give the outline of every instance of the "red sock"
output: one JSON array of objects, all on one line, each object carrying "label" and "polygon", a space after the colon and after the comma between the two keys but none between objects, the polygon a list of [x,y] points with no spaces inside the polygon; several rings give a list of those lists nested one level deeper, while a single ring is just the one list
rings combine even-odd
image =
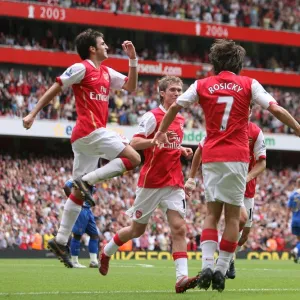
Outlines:
[{"label": "red sock", "polygon": [[128,158],[124,158],[122,157],[121,159],[127,171],[132,170],[134,168],[131,162]]},{"label": "red sock", "polygon": [[174,261],[180,258],[187,258],[188,256],[187,257],[187,252],[174,252],[173,255],[173,259]]},{"label": "red sock", "polygon": [[113,237],[113,239],[116,245],[121,246],[125,243],[121,241],[118,235],[118,233],[114,235],[116,236]]}]

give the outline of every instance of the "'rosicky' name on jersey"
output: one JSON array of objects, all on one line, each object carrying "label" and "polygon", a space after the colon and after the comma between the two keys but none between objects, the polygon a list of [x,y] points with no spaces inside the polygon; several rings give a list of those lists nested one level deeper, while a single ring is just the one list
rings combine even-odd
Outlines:
[{"label": "'rosicky' name on jersey", "polygon": [[236,91],[238,93],[244,89],[239,85],[235,83],[231,82],[228,83],[224,82],[225,83],[215,84],[212,86],[208,87],[210,94],[212,94],[217,91],[222,90],[229,90]]}]

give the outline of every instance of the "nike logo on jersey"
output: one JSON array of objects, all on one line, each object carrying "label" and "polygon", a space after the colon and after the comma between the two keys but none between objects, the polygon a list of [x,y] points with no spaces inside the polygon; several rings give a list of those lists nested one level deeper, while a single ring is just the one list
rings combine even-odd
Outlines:
[{"label": "nike logo on jersey", "polygon": [[98,78],[92,77],[91,76],[91,80],[96,80]]},{"label": "nike logo on jersey", "polygon": [[231,82],[229,83],[225,83],[215,84],[212,86],[208,87],[210,94],[212,94],[217,91],[222,90],[230,90],[238,92],[239,92],[244,89],[243,88],[237,84]]}]

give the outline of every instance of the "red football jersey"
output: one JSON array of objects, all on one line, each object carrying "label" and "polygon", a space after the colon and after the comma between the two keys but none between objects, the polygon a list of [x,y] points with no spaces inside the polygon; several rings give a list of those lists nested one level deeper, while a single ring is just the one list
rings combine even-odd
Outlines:
[{"label": "red football jersey", "polygon": [[92,61],[88,60],[85,60],[81,63],[75,64],[68,68],[61,76],[56,78],[56,81],[64,88],[72,86],[75,98],[76,104],[77,119],[76,124],[72,132],[71,141],[72,143],[78,139],[86,136],[95,130],[102,127],[106,127],[108,116],[108,109],[109,93],[110,89],[121,89],[126,81],[127,77],[105,66],[100,65],[99,69],[95,67]]},{"label": "red football jersey", "polygon": [[[148,188],[161,188],[171,186],[177,186],[183,189],[184,181],[180,159],[181,153],[181,149],[180,149],[183,137],[184,119],[180,114],[178,114],[167,131],[175,133],[172,137],[169,138],[169,144],[164,144],[162,148],[156,146],[143,150],[145,161],[141,169],[138,184],[139,187]],[[138,131],[134,136],[143,138],[152,139],[157,131],[166,111],[163,106],[160,105],[159,107],[148,112],[142,117]]]},{"label": "red football jersey", "polygon": [[206,124],[207,137],[203,148],[202,159],[203,163],[216,162],[249,162],[248,127],[249,108],[251,100],[259,104],[267,109],[271,103],[277,103],[273,97],[265,91],[263,87],[255,80],[245,76],[240,76],[228,71],[223,71],[217,75],[196,81],[185,93],[178,97],[177,102],[181,106],[186,107],[192,103],[198,102],[201,106],[204,112]]},{"label": "red football jersey", "polygon": [[[249,123],[248,132],[249,146],[250,154],[249,173],[256,163],[257,159],[266,159],[266,149],[264,141],[264,137],[262,132],[260,128],[255,124],[251,122]],[[256,183],[257,179],[255,178],[246,184],[248,185],[246,185],[245,197],[249,198],[253,198],[255,194]]]}]

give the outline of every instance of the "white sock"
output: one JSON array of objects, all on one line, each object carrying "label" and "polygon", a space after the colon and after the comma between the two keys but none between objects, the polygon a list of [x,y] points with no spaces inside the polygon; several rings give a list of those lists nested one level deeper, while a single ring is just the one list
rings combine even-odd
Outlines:
[{"label": "white sock", "polygon": [[97,258],[97,254],[95,253],[89,253],[90,257],[90,261],[93,262],[98,262]]},{"label": "white sock", "polygon": [[123,162],[120,158],[116,158],[111,161],[104,166],[93,171],[87,174],[82,177],[83,180],[88,182],[91,186],[98,182],[102,180],[108,179],[122,174],[126,171],[126,167],[124,166]]},{"label": "white sock", "polygon": [[205,241],[201,243],[202,255],[202,270],[209,268],[212,270],[214,270],[214,254],[217,249],[218,245],[218,243],[214,241],[208,240]]},{"label": "white sock", "polygon": [[176,275],[176,282],[177,282],[183,278],[188,276],[188,269],[187,258],[178,258],[173,262],[175,263]]},{"label": "white sock", "polygon": [[63,245],[67,245],[67,243],[72,231],[72,229],[79,215],[81,210],[81,206],[73,202],[73,201],[68,198],[68,199],[65,204],[61,221],[59,229],[57,235],[55,239],[57,243]]},{"label": "white sock", "polygon": [[107,256],[111,256],[116,253],[119,247],[114,241],[113,237],[108,244],[104,247],[104,254]]},{"label": "white sock", "polygon": [[226,273],[229,268],[230,262],[233,258],[234,253],[228,252],[221,250],[220,250],[218,259],[217,264],[215,268],[215,271],[221,271],[221,273],[225,276]]},{"label": "white sock", "polygon": [[71,256],[72,263],[79,263],[78,258],[78,256]]}]

